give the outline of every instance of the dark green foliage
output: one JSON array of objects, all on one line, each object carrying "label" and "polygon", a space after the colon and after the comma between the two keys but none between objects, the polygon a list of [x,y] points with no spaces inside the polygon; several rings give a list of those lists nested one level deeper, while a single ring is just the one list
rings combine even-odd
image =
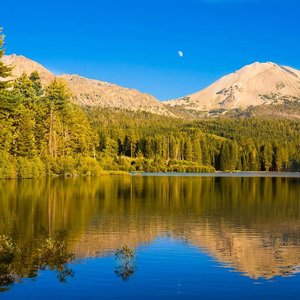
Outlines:
[{"label": "dark green foliage", "polygon": [[35,91],[36,96],[40,96],[43,95],[43,89],[40,77],[37,71],[32,72],[29,78],[32,82],[33,83],[33,87]]},{"label": "dark green foliage", "polygon": [[1,60],[5,53],[4,49],[3,48],[4,40],[4,36],[2,33],[2,28],[0,28],[0,91],[9,87],[10,85],[10,80],[7,80],[8,77],[11,76],[12,67],[10,66],[6,66]]},{"label": "dark green foliage", "polygon": [[262,164],[261,169],[265,171],[269,171],[270,170],[272,166],[273,155],[273,148],[271,143],[269,142],[265,142],[261,147]]},{"label": "dark green foliage", "polygon": [[0,178],[16,178],[17,176],[17,163],[15,158],[10,155],[5,151],[0,151]]},{"label": "dark green foliage", "polygon": [[[228,171],[240,170],[245,171],[294,171],[299,170],[299,163],[300,127],[299,121],[284,119],[276,120],[248,117],[250,118],[222,118],[204,119],[200,121],[188,121],[153,115],[143,112],[117,111],[110,109],[91,109],[86,111],[94,128],[99,132],[101,148],[98,149],[101,163],[104,169],[132,171],[161,172],[171,171],[180,172],[200,172],[217,170]],[[187,163],[195,163],[187,168]],[[172,161],[176,161],[175,165]]]},{"label": "dark green foliage", "polygon": [[35,178],[49,174],[68,175],[78,174],[83,175],[92,175],[101,173],[101,167],[95,158],[95,150],[98,144],[98,138],[91,127],[86,115],[82,109],[70,102],[71,95],[65,83],[60,80],[53,80],[43,94],[38,75],[35,71],[29,78],[25,73],[15,80],[13,84],[13,89],[0,91],[0,178]]},{"label": "dark green foliage", "polygon": [[34,88],[33,83],[25,73],[23,73],[20,77],[15,80],[13,86],[13,93],[17,102],[16,104],[23,104],[24,106],[32,109],[36,103],[35,103],[37,99],[36,97],[36,93]]}]

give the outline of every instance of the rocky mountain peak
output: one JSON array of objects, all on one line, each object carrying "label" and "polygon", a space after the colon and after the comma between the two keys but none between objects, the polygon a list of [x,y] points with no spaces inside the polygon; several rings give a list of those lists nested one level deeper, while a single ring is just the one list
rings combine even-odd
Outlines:
[{"label": "rocky mountain peak", "polygon": [[187,109],[202,111],[208,111],[214,109],[225,109],[246,108],[250,106],[255,106],[265,104],[281,103],[285,101],[292,101],[300,99],[300,71],[286,66],[281,66],[272,62],[261,63],[255,62],[240,69],[230,74],[223,77],[205,89],[190,95],[178,99],[167,101],[167,104],[174,107],[179,107]]}]

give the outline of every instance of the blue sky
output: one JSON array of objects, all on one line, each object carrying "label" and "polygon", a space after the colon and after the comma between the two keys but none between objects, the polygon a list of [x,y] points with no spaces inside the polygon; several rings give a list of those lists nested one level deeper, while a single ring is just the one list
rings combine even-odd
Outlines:
[{"label": "blue sky", "polygon": [[[176,98],[200,90],[220,77],[254,61],[272,61],[300,69],[300,0],[292,0],[159,0],[146,1],[140,0],[84,0],[20,1],[2,0],[0,6],[0,23],[6,35],[6,44],[7,54],[15,53],[24,55],[41,63],[55,73],[75,73],[88,77],[116,83],[123,86],[136,88],[162,99]],[[185,53],[181,59],[178,54],[179,49]]]}]

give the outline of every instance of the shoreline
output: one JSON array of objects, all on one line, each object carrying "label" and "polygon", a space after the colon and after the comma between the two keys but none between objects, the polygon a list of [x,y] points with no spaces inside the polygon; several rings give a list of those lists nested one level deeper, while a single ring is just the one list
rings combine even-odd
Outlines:
[{"label": "shoreline", "polygon": [[245,171],[241,172],[225,172],[203,173],[189,173],[169,172],[165,173],[161,172],[148,173],[144,172],[130,172],[129,174],[132,176],[143,176],[148,177],[155,176],[160,177],[158,176],[181,177],[259,177],[264,178],[262,177],[282,178],[286,177],[287,178],[300,178],[300,172],[274,172],[254,171]]},{"label": "shoreline", "polygon": [[66,174],[68,175],[53,175],[37,177],[29,178],[0,178],[0,181],[11,180],[38,180],[47,178],[48,179],[58,178],[62,179],[79,178],[95,178],[105,176],[124,176],[139,177],[137,176],[146,177],[205,177],[240,178],[289,178],[300,178],[300,172],[276,172],[254,171],[243,171],[225,172],[219,171],[211,173],[191,173],[169,172],[137,172],[115,171],[106,171],[100,174],[84,176],[74,175]]}]

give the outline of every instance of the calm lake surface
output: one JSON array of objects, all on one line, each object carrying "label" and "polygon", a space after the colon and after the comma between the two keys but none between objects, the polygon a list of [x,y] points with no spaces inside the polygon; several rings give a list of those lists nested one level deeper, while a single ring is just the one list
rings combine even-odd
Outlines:
[{"label": "calm lake surface", "polygon": [[[300,178],[276,177],[204,177],[182,176],[104,176],[97,178],[77,178],[18,181],[0,181],[0,236],[11,243],[12,253],[0,255],[0,299],[201,299],[300,299]],[[134,248],[136,255],[127,259],[114,255],[124,244]]]}]

